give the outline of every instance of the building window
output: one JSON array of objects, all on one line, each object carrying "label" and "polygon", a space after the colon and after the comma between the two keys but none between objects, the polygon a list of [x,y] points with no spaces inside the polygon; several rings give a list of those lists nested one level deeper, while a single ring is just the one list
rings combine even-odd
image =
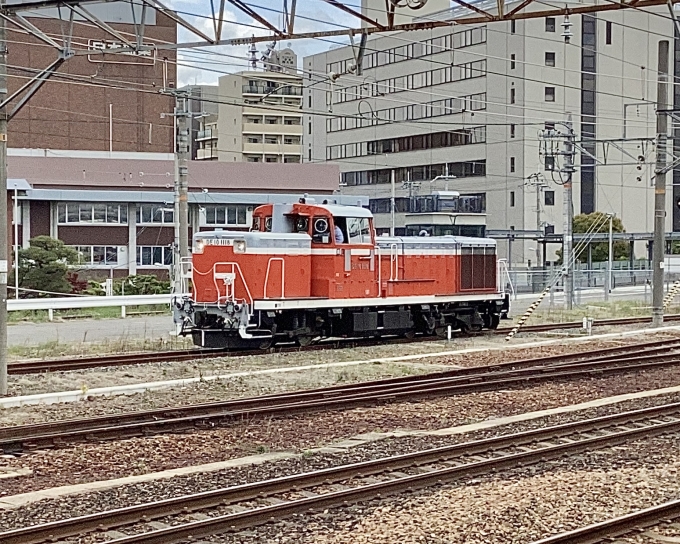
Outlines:
[{"label": "building window", "polygon": [[107,204],[103,203],[99,204],[87,203],[59,203],[57,209],[57,218],[58,224],[71,224],[75,223],[86,224],[111,224],[116,225],[127,224],[127,216],[128,208],[127,204]]},{"label": "building window", "polygon": [[511,173],[515,172],[515,157],[510,157],[510,167],[509,165],[510,171]]},{"label": "building window", "polygon": [[308,125],[308,134],[312,135],[312,122],[310,121]]},{"label": "building window", "polygon": [[310,95],[308,97],[308,106],[311,110],[312,106],[312,97],[310,92]]},{"label": "building window", "polygon": [[605,43],[607,45],[611,45],[612,43],[612,22],[608,21],[606,22]]},{"label": "building window", "polygon": [[311,147],[308,151],[308,159],[310,163],[312,160],[312,152]]},{"label": "building window", "polygon": [[546,52],[545,55],[545,65],[547,66],[554,67],[556,63],[556,59],[555,52]]},{"label": "building window", "polygon": [[555,202],[555,192],[553,191],[546,190],[544,193],[544,204],[547,206],[554,206]]},{"label": "building window", "polygon": [[486,126],[479,126],[443,132],[430,133],[404,137],[351,143],[326,147],[326,154],[327,160],[343,159],[363,156],[423,150],[477,144],[486,142]]},{"label": "building window", "polygon": [[545,101],[550,102],[555,102],[555,87],[545,87]]},{"label": "building window", "polygon": [[510,207],[515,207],[515,191],[510,191]]},{"label": "building window", "polygon": [[118,248],[114,246],[72,246],[78,253],[78,264],[86,266],[110,266],[118,264]]},{"label": "building window", "polygon": [[[401,184],[408,180],[413,181],[428,181],[446,174],[460,178],[482,176],[486,176],[486,159],[475,160],[462,162],[431,164],[395,168],[395,182]],[[382,169],[346,172],[341,174],[341,183],[351,186],[383,184],[390,183],[391,177],[391,169],[384,168]]]},{"label": "building window", "polygon": [[138,246],[136,260],[138,266],[154,266],[163,265],[168,266],[173,264],[173,252],[172,247],[166,246]]},{"label": "building window", "polygon": [[300,138],[296,136],[284,136],[284,144],[287,145],[298,145],[302,142],[300,142]]},{"label": "building window", "polygon": [[278,136],[272,136],[268,135],[264,137],[264,143],[267,144],[277,144],[279,143],[278,138]]},{"label": "building window", "polygon": [[545,170],[548,171],[554,171],[555,169],[555,157],[553,156],[545,156]]},{"label": "building window", "polygon": [[553,17],[546,17],[545,22],[545,31],[548,32],[555,32],[556,30],[556,19]]},{"label": "building window", "polygon": [[292,155],[287,155],[286,157],[285,155],[283,162],[286,163],[300,163],[300,156]]},{"label": "building window", "polygon": [[515,34],[516,32],[516,20],[512,19],[514,20],[511,20],[510,28],[511,34]]},{"label": "building window", "polygon": [[162,204],[141,204],[137,210],[137,224],[174,224],[174,209]]},{"label": "building window", "polygon": [[514,70],[516,66],[516,61],[515,63],[516,56],[515,54],[511,54],[510,57],[510,69],[513,70]]},{"label": "building window", "polygon": [[511,124],[510,127],[510,138],[515,138],[516,129],[516,125],[515,124]]},{"label": "building window", "polygon": [[241,226],[248,226],[249,222],[247,216],[247,210],[245,205],[206,205],[201,212],[204,217],[201,221],[202,225],[218,225]]},{"label": "building window", "polygon": [[511,104],[515,104],[516,98],[516,90],[515,88],[511,88],[510,91],[510,102]]}]

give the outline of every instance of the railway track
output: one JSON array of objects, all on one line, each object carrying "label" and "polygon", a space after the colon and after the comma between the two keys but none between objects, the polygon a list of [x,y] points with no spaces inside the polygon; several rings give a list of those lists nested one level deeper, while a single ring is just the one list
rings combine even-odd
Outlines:
[{"label": "railway track", "polygon": [[[0,538],[2,544],[37,544],[82,535],[88,532],[123,527],[176,516],[184,516],[150,532],[140,532],[149,526],[132,528],[133,534],[115,539],[109,544],[169,544],[257,526],[272,520],[316,510],[382,498],[387,495],[405,492],[555,459],[564,456],[613,446],[663,434],[680,431],[680,402],[544,428],[374,460],[173,498],[2,532]],[[186,522],[191,513],[212,508],[221,509],[209,518]],[[577,544],[596,541],[566,539],[541,541],[541,544]]]},{"label": "railway track", "polygon": [[[247,350],[231,351],[227,349],[204,349],[174,350],[155,352],[92,356],[15,362],[8,365],[8,375],[18,375],[48,372],[81,370],[91,368],[146,364],[152,363],[189,361],[226,356],[239,357],[258,355],[265,353],[279,353],[322,350],[353,347],[357,346],[366,347],[385,344],[386,342],[401,343],[438,341],[442,339],[430,337],[422,337],[414,339],[393,338],[389,339],[335,339],[324,341],[307,347],[289,346],[278,346],[267,351],[257,350]],[[523,326],[521,332],[545,332],[574,329],[582,327],[582,322],[563,323]],[[621,318],[595,321],[593,326],[619,326],[651,323],[651,318]],[[507,334],[512,328],[504,327],[491,332],[494,336]],[[665,321],[680,321],[680,313],[664,316]]]},{"label": "railway track", "polygon": [[[613,542],[615,538],[624,536],[630,533],[639,534],[645,529],[680,518],[680,500],[675,500],[615,518],[574,530],[562,533],[536,541],[532,544],[594,544],[608,542]],[[650,535],[650,540],[661,542],[678,542],[678,538],[662,538],[656,539],[654,535]]]},{"label": "railway track", "polygon": [[0,428],[0,450],[9,453],[39,448],[54,447],[85,440],[116,440],[138,436],[211,428],[240,421],[268,417],[281,417],[325,410],[336,410],[390,403],[525,386],[547,381],[565,380],[616,373],[654,369],[676,364],[680,359],[680,339],[650,342],[637,345],[601,349],[591,352],[520,361],[404,377],[204,404],[111,415],[41,424]]}]

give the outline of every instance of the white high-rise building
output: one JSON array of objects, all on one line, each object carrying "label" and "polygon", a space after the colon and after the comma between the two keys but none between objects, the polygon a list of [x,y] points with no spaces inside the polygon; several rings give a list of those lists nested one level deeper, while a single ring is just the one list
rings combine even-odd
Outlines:
[{"label": "white high-rise building", "polygon": [[211,134],[217,129],[217,157],[219,161],[240,162],[300,163],[302,151],[302,78],[297,73],[297,57],[289,48],[278,51],[272,51],[265,63],[266,71],[251,70],[219,77],[219,109],[216,122],[209,130]]},{"label": "white high-rise building", "polygon": [[[397,201],[396,232],[403,232],[410,195],[449,190],[480,197],[487,215],[487,228],[502,239],[517,231],[511,257],[514,264],[536,262],[536,242],[521,234],[551,229],[560,234],[563,220],[562,179],[540,152],[538,132],[551,127],[561,130],[570,113],[578,142],[573,187],[574,213],[612,212],[622,219],[627,232],[646,233],[653,231],[653,175],[658,41],[671,41],[671,74],[680,77],[680,47],[666,7],[643,10],[633,9],[570,17],[571,43],[564,43],[562,16],[396,33],[368,38],[361,76],[349,70],[355,58],[351,47],[336,48],[304,59],[304,106],[312,113],[304,116],[304,160],[337,162],[341,168],[342,193],[369,195],[380,232],[390,229],[391,177],[395,179]],[[667,230],[680,231],[680,186],[671,187],[669,175]],[[450,18],[453,10],[437,14],[427,13],[427,18]],[[547,261],[554,260],[558,243],[548,247]],[[680,108],[680,93],[669,92],[670,101]],[[644,241],[636,246],[637,257],[645,257]],[[510,244],[502,241],[498,245],[507,256]],[[342,74],[331,84],[327,73]],[[672,177],[680,185],[680,171]]]}]

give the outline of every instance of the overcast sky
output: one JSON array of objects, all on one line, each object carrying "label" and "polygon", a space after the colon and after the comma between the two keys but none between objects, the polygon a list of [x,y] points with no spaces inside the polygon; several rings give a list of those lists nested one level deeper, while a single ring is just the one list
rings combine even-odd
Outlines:
[{"label": "overcast sky", "polygon": [[[201,51],[190,50],[180,53],[180,63],[178,77],[180,86],[190,84],[217,84],[217,79],[222,73],[239,71],[247,68],[248,46],[209,47]],[[360,26],[358,20],[350,15],[332,7],[320,0],[299,0],[295,24],[295,32],[307,32]],[[212,24],[210,2],[206,0],[173,0],[170,5],[187,20],[210,36],[214,35]],[[269,33],[247,15],[228,3],[225,15],[225,25],[223,29],[223,38],[248,37],[254,35],[268,35]],[[293,40],[280,42],[277,47],[286,47],[289,42],[301,61],[302,57],[327,50],[336,43],[348,43],[348,38],[338,37],[321,40]],[[248,4],[269,21],[282,28],[282,17],[281,12],[284,0],[248,0]],[[187,31],[180,29],[178,38],[180,42],[197,40],[197,38]],[[260,43],[256,45],[261,53],[266,47],[266,43]],[[207,55],[207,50],[220,55]],[[218,7],[219,1],[215,0],[214,4]]]}]

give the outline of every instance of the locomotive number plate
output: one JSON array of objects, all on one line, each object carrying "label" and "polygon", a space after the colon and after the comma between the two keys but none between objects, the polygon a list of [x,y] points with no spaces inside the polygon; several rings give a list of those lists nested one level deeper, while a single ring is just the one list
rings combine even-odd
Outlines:
[{"label": "locomotive number plate", "polygon": [[234,242],[234,240],[230,239],[205,239],[204,241],[204,245],[213,246],[232,246]]}]

